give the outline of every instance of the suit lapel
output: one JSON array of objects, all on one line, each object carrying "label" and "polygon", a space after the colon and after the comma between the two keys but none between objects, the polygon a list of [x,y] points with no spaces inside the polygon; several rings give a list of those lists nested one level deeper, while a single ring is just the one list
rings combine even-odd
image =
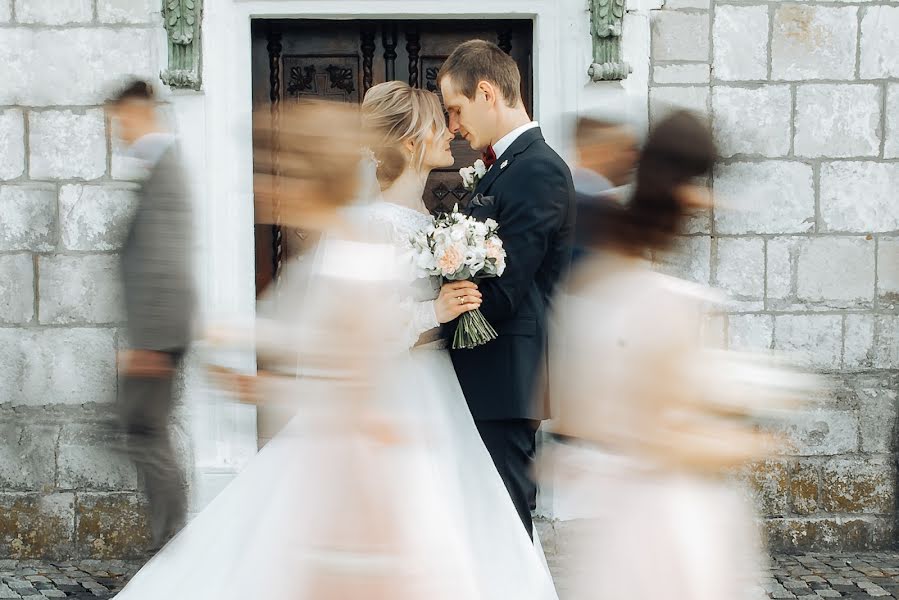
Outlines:
[{"label": "suit lapel", "polygon": [[513,161],[531,145],[536,141],[543,139],[542,133],[539,127],[534,127],[521,134],[502,155],[496,161],[486,174],[478,183],[474,191],[475,194],[480,193],[486,195],[492,186],[503,173],[508,170]]}]

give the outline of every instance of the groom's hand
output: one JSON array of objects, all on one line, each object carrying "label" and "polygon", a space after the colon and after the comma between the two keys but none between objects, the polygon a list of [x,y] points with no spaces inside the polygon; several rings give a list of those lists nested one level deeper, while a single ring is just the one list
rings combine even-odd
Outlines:
[{"label": "groom's hand", "polygon": [[435,301],[435,312],[438,322],[442,324],[452,321],[464,313],[479,308],[482,302],[481,293],[473,282],[467,281],[447,282],[442,286],[438,297]]}]

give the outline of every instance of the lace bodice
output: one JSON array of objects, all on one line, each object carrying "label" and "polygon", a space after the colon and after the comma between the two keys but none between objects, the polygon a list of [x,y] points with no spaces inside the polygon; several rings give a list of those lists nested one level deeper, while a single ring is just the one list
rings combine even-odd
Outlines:
[{"label": "lace bodice", "polygon": [[[422,230],[432,223],[431,217],[415,210],[391,203],[380,201],[368,206],[368,217],[375,237],[394,244],[401,250],[405,249],[411,236]],[[441,285],[439,278],[416,278],[410,265],[410,283],[408,294],[403,300],[403,306],[409,316],[407,339],[410,347],[415,346],[423,334],[439,327],[434,308],[434,300],[438,297]]]}]

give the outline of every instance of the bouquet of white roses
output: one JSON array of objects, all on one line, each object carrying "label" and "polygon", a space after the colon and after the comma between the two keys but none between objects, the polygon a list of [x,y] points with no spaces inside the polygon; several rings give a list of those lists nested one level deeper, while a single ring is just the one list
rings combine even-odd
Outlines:
[{"label": "bouquet of white roses", "polygon": [[[492,218],[482,222],[458,212],[458,204],[451,213],[438,215],[431,226],[413,236],[410,241],[412,259],[419,275],[423,277],[439,276],[448,281],[477,280],[502,276],[506,266],[506,255],[502,241],[497,235],[498,224]],[[479,309],[464,313],[459,319],[452,343],[452,349],[473,348],[482,345],[496,338],[497,333]]]}]

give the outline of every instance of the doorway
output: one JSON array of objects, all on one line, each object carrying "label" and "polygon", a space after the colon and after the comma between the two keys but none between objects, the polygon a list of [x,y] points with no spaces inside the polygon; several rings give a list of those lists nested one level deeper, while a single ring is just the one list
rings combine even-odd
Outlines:
[{"label": "doorway", "polygon": [[[521,93],[529,114],[533,114],[533,21],[529,19],[499,20],[371,20],[253,19],[251,24],[252,46],[252,98],[254,107],[274,114],[288,103],[311,97],[359,104],[370,86],[386,81],[401,80],[439,94],[436,79],[440,66],[456,46],[466,40],[477,38],[494,41],[517,62],[522,76]],[[300,231],[270,225],[274,216],[256,214],[255,239],[256,296],[278,277],[283,262],[303,252],[307,241]],[[449,210],[456,203],[465,204],[469,193],[462,187],[458,169],[473,163],[479,156],[460,136],[450,145],[455,159],[454,166],[432,172],[426,187],[424,201],[431,211]]]}]

